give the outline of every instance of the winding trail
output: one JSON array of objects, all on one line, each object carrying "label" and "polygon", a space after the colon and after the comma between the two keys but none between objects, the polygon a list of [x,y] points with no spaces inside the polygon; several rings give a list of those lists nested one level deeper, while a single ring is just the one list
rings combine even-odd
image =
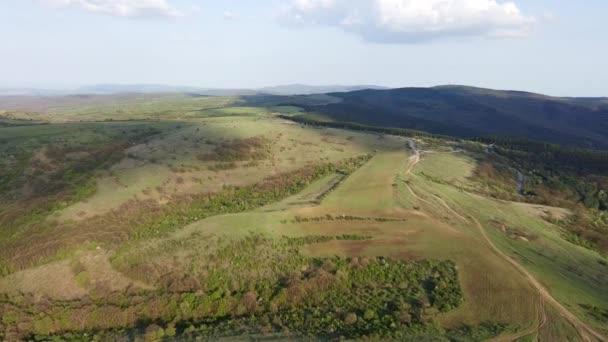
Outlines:
[{"label": "winding trail", "polygon": [[[608,341],[604,336],[597,332],[571,312],[551,295],[547,288],[540,283],[528,270],[514,259],[502,251],[495,245],[478,219],[471,215],[465,214],[475,225],[481,234],[486,243],[493,251],[497,255],[513,266],[520,273],[525,277],[528,281],[539,293],[539,302],[537,306],[537,312],[539,316],[538,324],[534,325],[523,331],[513,334],[500,336],[490,340],[494,342],[513,341],[539,331],[547,322],[547,316],[545,310],[545,302],[550,305],[565,319],[574,327],[582,340],[588,342],[601,341],[603,342]],[[417,149],[414,140],[408,140],[409,146],[414,154],[410,159],[411,163],[406,171],[406,175],[410,174],[415,165],[419,163],[421,159],[421,152]],[[459,214],[444,201],[442,199],[440,203],[451,212],[464,219],[462,215]],[[428,203],[414,192],[408,184],[406,184],[409,190],[416,198]]]},{"label": "winding trail", "polygon": [[444,208],[445,208],[454,215],[463,221],[467,221],[467,219],[461,215],[443,200],[440,196],[434,194],[430,194],[434,197],[441,203]]},{"label": "winding trail", "polygon": [[[469,216],[478,228],[484,239],[494,252],[517,269],[521,274],[525,276],[530,283],[536,288],[540,295],[541,303],[547,302],[564,318],[576,329],[582,339],[582,340],[590,342],[595,341],[606,341],[603,335],[599,334],[573,314],[564,306],[556,300],[542,284],[524,267],[512,258],[503,252],[494,244],[481,224],[475,217],[469,215]],[[544,319],[540,321],[538,327],[534,330],[536,331],[541,328],[546,321],[546,314],[543,314]],[[529,334],[523,334],[525,335],[513,338],[513,340],[524,336]]]}]

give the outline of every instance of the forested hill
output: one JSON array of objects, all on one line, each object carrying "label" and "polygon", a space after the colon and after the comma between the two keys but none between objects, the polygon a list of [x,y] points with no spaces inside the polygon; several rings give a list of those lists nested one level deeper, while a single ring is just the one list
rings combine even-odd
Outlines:
[{"label": "forested hill", "polygon": [[404,88],[384,90],[364,90],[342,93],[328,94],[343,100],[338,103],[332,103],[320,106],[313,106],[308,109],[337,121],[354,122],[370,125],[407,128],[454,136],[470,136],[492,134],[525,137],[532,139],[573,146],[597,149],[608,149],[608,98],[561,98],[516,91],[502,91],[460,86],[441,86],[432,88]]}]

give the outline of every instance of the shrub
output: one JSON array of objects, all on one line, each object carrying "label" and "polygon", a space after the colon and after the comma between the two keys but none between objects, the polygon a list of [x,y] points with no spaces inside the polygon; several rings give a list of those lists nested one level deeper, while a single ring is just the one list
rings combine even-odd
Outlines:
[{"label": "shrub", "polygon": [[349,324],[353,324],[357,322],[357,315],[354,313],[351,312],[347,314],[346,315],[344,319],[344,323]]}]

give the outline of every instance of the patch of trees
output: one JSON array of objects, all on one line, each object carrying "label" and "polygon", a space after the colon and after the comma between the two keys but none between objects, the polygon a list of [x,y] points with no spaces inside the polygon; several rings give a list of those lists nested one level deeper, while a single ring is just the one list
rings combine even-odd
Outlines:
[{"label": "patch of trees", "polygon": [[310,118],[305,115],[290,116],[284,115],[278,115],[280,118],[311,126],[322,127],[326,127],[351,130],[358,131],[380,133],[408,137],[421,137],[432,138],[447,139],[451,137],[443,135],[434,134],[422,131],[401,128],[373,126],[352,122],[328,121],[321,121]]},{"label": "patch of trees", "polygon": [[495,337],[510,332],[515,332],[516,330],[514,326],[503,323],[485,321],[477,326],[465,325],[449,330],[446,334],[449,340],[454,342],[477,341],[483,341],[490,340]]},{"label": "patch of trees", "polygon": [[566,170],[575,172],[582,175],[591,174],[608,174],[608,151],[566,147],[560,145],[552,144],[520,137],[498,136],[477,137],[473,140],[488,144],[492,144],[496,145],[496,152],[507,156],[531,167],[540,166],[544,168],[555,168],[561,170]]},{"label": "patch of trees", "polygon": [[199,155],[198,158],[203,161],[217,161],[226,162],[245,161],[266,159],[270,154],[270,150],[271,148],[269,139],[261,136],[242,139],[235,139],[218,143],[215,147],[213,152]]},{"label": "patch of trees", "polygon": [[[476,180],[481,180],[487,187],[482,191],[487,195],[506,200],[525,201],[552,206],[569,208],[574,214],[563,220],[551,220],[565,229],[563,235],[568,241],[584,247],[597,250],[603,254],[608,253],[608,221],[603,219],[608,208],[608,151],[601,151],[564,147],[521,138],[501,137],[492,136],[476,139],[488,144],[495,144],[489,149],[496,153],[484,154],[474,173]],[[516,193],[516,173],[518,169],[525,177],[522,196]]]},{"label": "patch of trees", "polygon": [[0,167],[0,202],[12,202],[8,209],[0,213],[0,224],[4,225],[5,230],[16,230],[20,226],[39,219],[88,197],[96,192],[96,184],[94,178],[96,172],[107,168],[123,158],[125,149],[160,132],[154,127],[137,127],[117,135],[117,129],[107,132],[90,129],[92,134],[101,134],[102,137],[89,142],[69,143],[62,136],[41,139],[35,142],[18,140],[9,142],[10,147],[0,151],[0,158],[7,164]]},{"label": "patch of trees", "polygon": [[241,335],[284,336],[328,339],[347,338],[402,338],[420,333],[441,333],[433,323],[436,314],[457,308],[463,300],[455,264],[450,261],[402,261],[383,258],[343,258],[337,257],[326,259],[305,257],[285,239],[269,239],[259,235],[251,235],[243,239],[226,242],[208,258],[222,267],[210,269],[204,274],[179,277],[169,273],[156,284],[156,290],[140,290],[133,288],[118,293],[102,286],[93,289],[86,298],[68,301],[53,301],[47,298],[39,300],[29,295],[0,296],[2,339],[16,339],[27,338],[36,340],[61,339],[111,339],[143,337],[150,340],[168,337],[192,338],[196,336],[209,339]]},{"label": "patch of trees", "polygon": [[494,164],[486,161],[479,165],[474,172],[475,180],[480,181],[485,187],[479,191],[485,195],[504,200],[520,201],[567,208],[574,213],[568,217],[560,219],[547,216],[547,220],[565,229],[562,234],[565,239],[575,244],[591,249],[596,250],[605,255],[608,253],[608,220],[606,220],[606,212],[603,205],[595,205],[593,200],[600,198],[604,190],[584,192],[576,191],[580,187],[591,185],[590,189],[595,189],[594,185],[588,179],[571,177],[563,178],[559,176],[545,177],[540,169],[526,172],[526,177],[523,195],[516,194],[515,179],[516,175],[512,167],[504,164]]}]

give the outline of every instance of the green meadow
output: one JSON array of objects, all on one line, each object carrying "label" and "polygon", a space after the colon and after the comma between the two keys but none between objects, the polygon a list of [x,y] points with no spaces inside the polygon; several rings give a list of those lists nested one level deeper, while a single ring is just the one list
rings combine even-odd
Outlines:
[{"label": "green meadow", "polygon": [[[474,171],[485,157],[482,147],[447,140],[396,136],[382,133],[309,126],[276,116],[303,113],[303,108],[276,103],[257,104],[237,97],[198,97],[187,95],[144,95],[121,98],[101,96],[49,103],[44,111],[12,111],[2,113],[5,125],[0,126],[0,276],[0,339],[70,340],[165,339],[275,338],[468,341],[489,340],[590,340],[608,334],[608,260],[598,252],[570,243],[552,215],[570,215],[569,209],[506,201],[485,196]],[[328,101],[312,96],[305,101]]]}]

